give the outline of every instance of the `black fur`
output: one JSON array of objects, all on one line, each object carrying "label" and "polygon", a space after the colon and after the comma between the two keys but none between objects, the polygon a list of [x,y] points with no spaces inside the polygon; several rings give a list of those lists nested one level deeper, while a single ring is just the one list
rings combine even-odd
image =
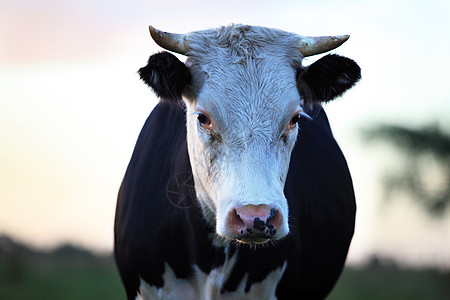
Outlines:
[{"label": "black fur", "polygon": [[311,65],[300,70],[298,76],[298,86],[303,99],[308,103],[328,102],[340,96],[357,82],[361,79],[361,68],[351,59],[334,54],[330,54],[323,57]]},{"label": "black fur", "polygon": [[150,57],[146,66],[138,70],[141,79],[154,90],[158,97],[165,100],[180,100],[183,89],[190,83],[191,77],[190,73],[186,65],[179,60],[176,56],[168,52],[161,52],[150,56]]},{"label": "black fur", "polygon": [[227,253],[224,248],[214,246],[210,237],[216,232],[204,219],[195,194],[193,177],[186,144],[185,110],[179,105],[170,105],[166,102],[155,107],[143,128],[121,186],[118,198],[115,222],[115,257],[129,300],[134,300],[139,290],[140,279],[155,287],[162,287],[164,283],[163,276],[166,263],[173,269],[177,278],[190,279],[196,272],[192,266],[197,265],[205,274],[223,265],[225,259],[236,256],[236,262],[229,276],[222,287],[222,293],[236,291],[246,276],[245,291],[264,280],[269,273],[287,261],[287,268],[275,291],[277,299],[313,299],[324,299],[333,287],[343,267],[353,233],[355,216],[355,201],[351,179],[345,159],[332,135],[325,113],[320,109],[313,122],[300,118],[299,138],[302,142],[294,145],[284,191],[288,202],[290,222],[290,235],[272,245],[253,247],[231,243]]}]

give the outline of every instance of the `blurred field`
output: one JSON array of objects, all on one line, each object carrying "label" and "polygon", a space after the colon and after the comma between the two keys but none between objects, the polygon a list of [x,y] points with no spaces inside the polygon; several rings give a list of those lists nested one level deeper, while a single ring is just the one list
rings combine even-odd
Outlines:
[{"label": "blurred field", "polygon": [[450,271],[444,272],[431,269],[405,269],[398,267],[392,262],[385,264],[375,258],[371,263],[362,268],[347,267],[343,273],[335,288],[326,300],[439,300],[450,300]]},{"label": "blurred field", "polygon": [[70,245],[66,245],[54,250],[45,252],[37,251],[13,242],[9,239],[0,236],[0,300],[22,300],[26,299],[41,300],[48,300],[107,299],[111,300],[120,299],[125,299],[125,293],[123,289],[112,257],[95,255],[85,250]]},{"label": "blurred field", "polygon": [[[21,300],[25,299],[44,300],[54,300],[125,299],[125,295],[112,256],[97,256],[86,251],[69,245],[63,246],[55,250],[46,252],[39,252],[14,243],[9,239],[0,237],[0,300]],[[394,300],[411,299],[424,300],[443,300],[450,299],[450,272],[444,273],[433,270],[407,270],[398,268],[392,263],[387,264],[375,259],[365,268],[347,268],[328,300],[369,300],[373,299]]]},{"label": "blurred field", "polygon": [[48,257],[37,260],[35,259],[29,259],[23,263],[19,276],[13,279],[6,273],[2,262],[2,275],[0,281],[0,300],[6,300],[32,299],[37,300],[66,300],[89,299],[125,299],[125,294],[122,288],[118,274],[111,258],[95,258],[89,259],[83,258],[57,257],[59,258]]}]

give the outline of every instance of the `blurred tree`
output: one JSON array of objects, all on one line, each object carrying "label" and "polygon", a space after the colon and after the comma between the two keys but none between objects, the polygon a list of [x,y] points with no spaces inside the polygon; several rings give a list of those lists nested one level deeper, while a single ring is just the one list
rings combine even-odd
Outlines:
[{"label": "blurred tree", "polygon": [[405,166],[400,173],[387,175],[384,182],[386,192],[389,199],[393,192],[399,190],[407,193],[431,214],[439,217],[443,216],[449,207],[450,197],[450,135],[444,132],[436,125],[430,125],[416,129],[412,129],[400,126],[392,125],[381,125],[365,131],[364,134],[369,140],[383,139],[396,147],[405,154]]},{"label": "blurred tree", "polygon": [[7,236],[3,235],[0,235],[0,287],[3,280],[3,284],[15,283],[19,283],[23,281],[25,274],[26,256],[32,252],[22,245],[17,243]]}]

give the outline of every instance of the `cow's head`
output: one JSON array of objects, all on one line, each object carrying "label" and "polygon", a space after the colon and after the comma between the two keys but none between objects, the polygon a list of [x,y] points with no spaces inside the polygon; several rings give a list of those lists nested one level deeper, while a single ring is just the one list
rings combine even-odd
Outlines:
[{"label": "cow's head", "polygon": [[215,227],[218,235],[246,243],[259,243],[282,238],[289,233],[287,201],[283,191],[289,166],[290,156],[297,138],[299,118],[307,117],[306,107],[312,104],[329,101],[341,95],[360,79],[360,68],[350,59],[335,55],[327,55],[306,68],[301,65],[304,57],[329,51],[339,46],[347,40],[349,36],[325,37],[305,37],[270,28],[239,25],[233,25],[215,30],[194,32],[184,35],[165,33],[150,27],[150,34],[162,48],[188,56],[185,64],[168,52],[159,53],[150,57],[147,65],[139,70],[140,77],[165,101],[183,101],[186,108],[188,149],[195,183],[196,192],[206,219]]}]

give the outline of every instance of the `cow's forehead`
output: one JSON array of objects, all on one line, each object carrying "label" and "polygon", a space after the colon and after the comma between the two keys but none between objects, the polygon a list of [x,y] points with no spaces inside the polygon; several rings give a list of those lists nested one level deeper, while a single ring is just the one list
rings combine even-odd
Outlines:
[{"label": "cow's forehead", "polygon": [[260,27],[236,25],[212,30],[192,33],[189,37],[190,41],[190,48],[187,64],[191,71],[193,80],[192,86],[200,97],[196,100],[206,105],[211,104],[232,113],[233,108],[243,111],[250,106],[261,110],[274,109],[282,109],[299,101],[299,97],[296,84],[296,73],[301,64],[302,56],[295,45],[299,37],[294,34],[278,30]]},{"label": "cow's forehead", "polygon": [[302,56],[298,48],[298,42],[300,37],[296,34],[270,28],[256,26],[238,25],[232,25],[209,30],[193,32],[189,34],[188,38],[189,42],[189,50],[187,54],[196,63],[204,66],[219,63],[223,64],[232,63],[238,63],[243,60],[250,58],[257,59],[281,57],[286,60],[290,60],[293,62],[301,60]]}]

